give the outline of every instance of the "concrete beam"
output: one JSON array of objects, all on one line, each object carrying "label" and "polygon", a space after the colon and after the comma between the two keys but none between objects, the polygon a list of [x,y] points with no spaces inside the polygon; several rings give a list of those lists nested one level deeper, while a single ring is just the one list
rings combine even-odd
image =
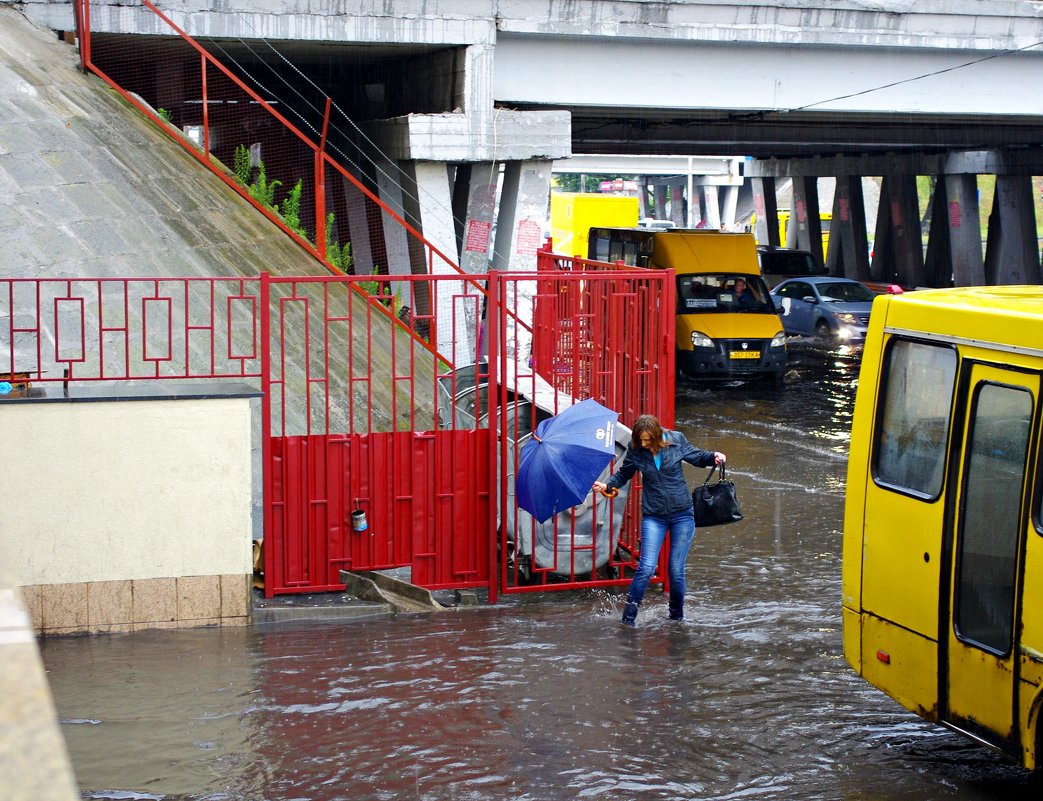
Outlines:
[{"label": "concrete beam", "polygon": [[743,179],[740,166],[744,160],[739,157],[702,156],[657,156],[617,155],[575,155],[554,161],[552,167],[553,173],[619,174],[623,175],[672,176],[696,175],[701,176],[725,176],[741,184]]},{"label": "concrete beam", "polygon": [[565,158],[571,154],[571,126],[569,113],[560,111],[520,112],[503,111],[489,115],[489,125],[476,125],[473,118],[464,113],[430,114],[416,114],[372,123],[367,127],[371,138],[383,152],[395,158],[428,161],[471,162],[514,161],[531,159],[550,160]]},{"label": "concrete beam", "polygon": [[833,275],[860,280],[869,280],[870,276],[864,194],[860,177],[837,178],[834,199],[829,243],[825,265]]},{"label": "concrete beam", "polygon": [[945,175],[939,182],[945,189],[946,208],[944,222],[935,215],[932,219],[932,239],[936,229],[944,225],[948,236],[953,274],[953,281],[956,286],[977,286],[985,284],[985,277],[980,228],[980,216],[976,175]]},{"label": "concrete beam", "polygon": [[997,180],[993,208],[989,221],[989,233],[985,261],[985,276],[987,284],[1038,284],[1043,282],[1034,215],[1033,192],[1030,179],[1020,176],[999,176]]},{"label": "concrete beam", "polygon": [[843,156],[803,159],[752,159],[743,163],[743,173],[747,178],[760,177],[778,178],[799,175],[834,176],[838,177],[895,174],[932,175],[952,174],[1043,175],[1043,154],[1025,150],[992,150],[988,151],[966,151],[938,154],[900,154],[857,157]]}]

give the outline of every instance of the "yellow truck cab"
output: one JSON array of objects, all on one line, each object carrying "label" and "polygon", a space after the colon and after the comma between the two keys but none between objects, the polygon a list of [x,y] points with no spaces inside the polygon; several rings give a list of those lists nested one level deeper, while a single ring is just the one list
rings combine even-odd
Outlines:
[{"label": "yellow truck cab", "polygon": [[677,286],[676,339],[678,372],[694,379],[725,380],[764,378],[781,388],[787,361],[786,340],[776,307],[761,274],[753,236],[748,233],[724,233],[713,230],[679,229],[656,230],[613,228],[591,228],[589,259],[659,269],[674,269]]},{"label": "yellow truck cab", "polygon": [[1043,286],[996,286],[930,290],[875,298],[864,350],[852,424],[844,522],[842,600],[844,657],[861,676],[913,712],[993,747],[1030,770],[1043,766],[1043,508],[1043,424]]}]

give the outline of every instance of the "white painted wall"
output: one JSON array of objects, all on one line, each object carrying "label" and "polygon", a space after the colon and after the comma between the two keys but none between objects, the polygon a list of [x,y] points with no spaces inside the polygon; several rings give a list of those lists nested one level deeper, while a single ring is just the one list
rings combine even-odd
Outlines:
[{"label": "white painted wall", "polygon": [[249,398],[18,403],[0,404],[3,457],[0,461],[0,532],[22,585],[228,574],[252,573],[251,513],[250,406]]}]

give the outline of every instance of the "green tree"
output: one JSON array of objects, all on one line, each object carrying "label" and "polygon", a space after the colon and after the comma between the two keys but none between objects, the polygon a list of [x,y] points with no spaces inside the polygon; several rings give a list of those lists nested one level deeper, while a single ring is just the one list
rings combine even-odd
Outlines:
[{"label": "green tree", "polygon": [[[578,173],[563,173],[555,176],[555,187],[561,191],[568,192],[578,192],[583,191],[595,193],[600,191],[600,183],[603,181],[611,181],[622,176],[608,175],[589,175],[582,176]],[[585,177],[584,185],[586,189],[580,190],[580,181],[581,177]],[[629,175],[625,179],[632,179]]]}]

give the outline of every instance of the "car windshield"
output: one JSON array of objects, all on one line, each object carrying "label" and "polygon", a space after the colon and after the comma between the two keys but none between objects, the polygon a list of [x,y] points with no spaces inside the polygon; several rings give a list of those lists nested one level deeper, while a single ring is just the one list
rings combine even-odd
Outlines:
[{"label": "car windshield", "polygon": [[732,273],[677,274],[678,303],[677,314],[719,313],[724,312],[777,313],[763,278],[755,275],[741,275]]},{"label": "car windshield", "polygon": [[823,302],[872,302],[875,296],[873,292],[862,284],[855,282],[839,282],[817,283],[817,288]]}]

